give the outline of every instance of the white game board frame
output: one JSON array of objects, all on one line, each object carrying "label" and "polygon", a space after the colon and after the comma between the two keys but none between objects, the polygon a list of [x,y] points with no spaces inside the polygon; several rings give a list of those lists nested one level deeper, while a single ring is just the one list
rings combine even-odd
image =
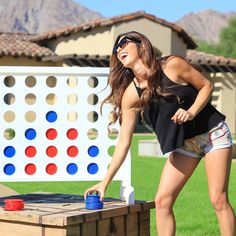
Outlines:
[{"label": "white game board frame", "polygon": [[[101,180],[104,176],[111,161],[111,157],[108,153],[108,148],[115,145],[117,141],[108,137],[108,119],[111,108],[110,104],[105,104],[102,116],[100,113],[100,103],[109,92],[109,87],[106,87],[109,68],[71,67],[22,67],[7,66],[5,67],[0,67],[0,78],[1,84],[0,89],[1,107],[0,111],[1,123],[1,133],[0,148],[1,152],[0,163],[1,170],[0,175],[1,182],[36,181],[84,181]],[[131,184],[131,156],[129,152],[125,161],[113,179],[121,181],[121,199],[125,199],[127,203],[134,203],[134,190]],[[72,140],[67,138],[67,131],[72,128],[78,130],[78,137]],[[48,122],[45,117],[48,111],[54,111],[57,116],[55,122]],[[57,148],[57,154],[53,157],[47,156],[46,152],[47,146],[53,146]],[[29,141],[25,136],[25,130],[32,129],[36,131],[36,137]],[[78,148],[78,155],[71,157],[67,155],[67,149],[72,146]],[[57,131],[57,135],[55,139],[49,140],[45,134],[51,128]],[[33,158],[26,155],[26,148],[30,146],[35,147],[37,151]],[[92,94],[98,95],[98,104],[88,104],[88,96]],[[56,166],[56,172],[52,174],[46,173],[46,166],[53,162]],[[96,122],[92,122],[88,120],[88,113],[92,111],[97,112],[98,118]],[[99,153],[95,153],[95,157],[88,155],[88,148],[92,146],[97,146]],[[54,94],[56,98],[56,102],[52,104],[46,103],[46,97],[50,94]],[[88,138],[88,131],[92,128],[97,130],[97,135],[95,139]],[[9,139],[5,137],[5,132],[10,129],[14,130],[15,134],[14,138]],[[78,118],[72,122],[68,120],[68,115],[71,111],[78,114]],[[33,104],[28,104],[26,101],[27,94],[34,94],[35,100]],[[92,78],[97,78],[98,85],[94,87],[90,87],[87,81]],[[28,86],[25,79],[30,78],[36,78],[36,84],[32,86]],[[67,167],[71,162],[79,169],[72,169],[73,174],[67,172]],[[47,85],[48,77],[55,79],[56,85],[51,87]],[[92,169],[92,174],[88,172],[88,165],[92,163],[98,168],[98,171]],[[27,121],[26,117],[27,111],[36,116],[33,120]],[[13,78],[14,83],[10,85],[6,85],[5,79],[9,76]],[[29,167],[29,174],[26,173],[26,167],[29,163],[36,167],[36,171]],[[76,84],[70,87],[68,83],[68,78],[73,78]],[[72,96],[75,101],[68,104],[68,96]],[[9,118],[9,112],[15,116],[13,119]],[[14,100],[9,103],[6,101],[9,97]],[[119,130],[119,125],[116,124],[113,128]],[[7,146],[10,151],[8,154],[6,150]],[[14,147],[14,152],[10,148]]]}]

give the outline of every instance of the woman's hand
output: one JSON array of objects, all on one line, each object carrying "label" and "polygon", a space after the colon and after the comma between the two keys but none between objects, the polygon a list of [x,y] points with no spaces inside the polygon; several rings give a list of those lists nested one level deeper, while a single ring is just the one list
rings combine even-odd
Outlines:
[{"label": "woman's hand", "polygon": [[192,114],[188,111],[185,110],[181,108],[179,108],[171,119],[172,121],[173,119],[174,123],[182,124],[183,123],[187,121],[189,121],[193,119],[194,118],[193,114]]},{"label": "woman's hand", "polygon": [[96,192],[96,194],[100,193],[100,200],[103,201],[104,199],[104,195],[106,190],[106,186],[104,182],[102,181],[97,184],[87,189],[84,194],[84,199],[86,199],[87,195]]}]

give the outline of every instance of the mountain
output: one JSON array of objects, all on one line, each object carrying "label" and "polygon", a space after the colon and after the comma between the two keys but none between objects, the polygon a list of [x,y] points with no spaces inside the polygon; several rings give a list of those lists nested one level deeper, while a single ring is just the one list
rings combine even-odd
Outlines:
[{"label": "mountain", "polygon": [[212,10],[206,10],[196,13],[190,13],[186,15],[179,20],[175,22],[174,23],[178,25],[184,29],[187,33],[197,41],[199,40],[201,41],[205,41],[209,43],[217,43],[219,40],[219,34],[221,29],[227,26],[230,19],[231,18],[236,18],[236,12],[232,12],[222,13]]},{"label": "mountain", "polygon": [[[104,18],[100,13],[91,10],[81,5],[76,3],[72,0],[0,0],[0,32],[13,32],[36,33],[40,33],[65,27],[64,26],[81,24],[92,20]],[[219,39],[219,33],[222,28],[226,27],[231,17],[236,17],[236,12],[221,13],[213,10],[205,10],[197,13],[189,13],[174,23],[180,26],[191,36],[197,41],[198,40],[217,43]]]},{"label": "mountain", "polygon": [[53,30],[64,27],[69,25],[80,24],[103,17],[100,13],[93,11],[70,0],[0,0],[0,32],[14,32],[37,33],[41,33],[47,31]]}]

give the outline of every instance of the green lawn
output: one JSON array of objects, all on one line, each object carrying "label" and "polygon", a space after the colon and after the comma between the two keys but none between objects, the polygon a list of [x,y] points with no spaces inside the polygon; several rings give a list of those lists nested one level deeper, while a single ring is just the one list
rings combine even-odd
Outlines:
[{"label": "green lawn", "polygon": [[[216,218],[210,203],[208,195],[207,184],[203,162],[202,161],[181,193],[177,201],[174,209],[177,223],[177,236],[215,236],[220,235]],[[137,200],[152,200],[154,199],[160,176],[163,167],[166,159],[162,158],[142,157],[138,156],[138,139],[150,139],[150,136],[140,136],[136,135],[133,139],[131,153],[132,151],[132,183],[135,189],[135,195]],[[84,190],[93,183],[91,182],[62,182],[37,182],[31,183],[4,183],[8,186],[20,193],[30,193],[38,191],[59,193],[78,194],[83,194]],[[234,209],[236,210],[236,164],[235,160],[232,164],[229,196]],[[106,196],[118,198],[119,196],[119,182],[112,182],[107,191]],[[156,236],[155,223],[155,211],[152,209],[151,216],[151,236]]]}]

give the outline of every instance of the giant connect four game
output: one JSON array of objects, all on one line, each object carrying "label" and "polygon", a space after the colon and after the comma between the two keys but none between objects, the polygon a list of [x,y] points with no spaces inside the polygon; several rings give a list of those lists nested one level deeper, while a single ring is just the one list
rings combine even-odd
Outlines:
[{"label": "giant connect four game", "polygon": [[[109,87],[106,88],[108,72],[108,68],[84,68],[74,67],[70,68],[56,67],[0,67],[0,93],[1,103],[0,116],[1,122],[0,161],[0,178],[2,182],[7,181],[70,181],[99,180],[103,178],[112,159],[112,155],[119,131],[119,125],[112,126],[112,133],[108,133],[108,125],[110,117],[111,105],[107,103],[104,107],[102,115],[100,113],[100,103],[109,92]],[[122,185],[130,186],[130,153],[120,169],[114,179],[122,181]]]}]

